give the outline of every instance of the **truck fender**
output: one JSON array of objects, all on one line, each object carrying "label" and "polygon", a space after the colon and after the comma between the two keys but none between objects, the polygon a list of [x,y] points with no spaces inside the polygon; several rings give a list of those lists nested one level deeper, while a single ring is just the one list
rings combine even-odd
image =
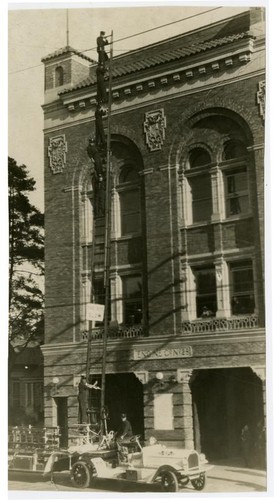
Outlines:
[{"label": "truck fender", "polygon": [[163,465],[158,468],[152,477],[151,481],[153,482],[161,473],[161,472],[168,470],[176,474],[177,477],[180,472],[181,472],[182,468],[179,466],[178,466],[175,464],[172,466],[168,464],[164,465]]},{"label": "truck fender", "polygon": [[100,457],[93,457],[92,459],[91,457],[87,464],[94,468],[96,472],[97,477],[101,477],[104,476],[104,472],[106,469],[106,464],[104,460]]}]

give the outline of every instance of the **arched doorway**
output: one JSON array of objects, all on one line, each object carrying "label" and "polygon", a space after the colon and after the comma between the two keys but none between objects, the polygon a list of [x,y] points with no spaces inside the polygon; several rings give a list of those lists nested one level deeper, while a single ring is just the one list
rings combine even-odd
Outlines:
[{"label": "arched doorway", "polygon": [[248,424],[251,430],[251,435],[255,437],[257,424],[263,417],[263,396],[261,380],[254,374],[250,368],[234,368],[232,369],[218,369],[200,370],[196,372],[191,387],[193,402],[193,414],[195,447],[206,455],[209,460],[233,459],[240,456],[241,448],[240,433],[244,425]]}]

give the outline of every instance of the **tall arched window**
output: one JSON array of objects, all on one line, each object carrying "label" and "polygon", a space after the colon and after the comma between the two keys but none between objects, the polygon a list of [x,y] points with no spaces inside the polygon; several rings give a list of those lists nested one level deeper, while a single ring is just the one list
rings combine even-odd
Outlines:
[{"label": "tall arched window", "polygon": [[[254,240],[254,229],[250,199],[250,192],[256,181],[252,166],[252,158],[247,149],[253,143],[250,132],[242,119],[229,111],[213,109],[192,117],[188,122],[189,135],[185,134],[182,161],[182,169],[179,176],[182,192],[182,220],[187,256],[183,271],[184,277],[183,301],[187,306],[183,316],[188,320],[202,318],[207,321],[212,317],[227,317],[231,315],[245,315],[254,314],[256,310],[256,289],[254,282],[256,268],[252,261],[250,248]],[[231,256],[231,249],[240,250]],[[222,257],[214,258],[219,252]],[[190,227],[194,223],[196,228]],[[219,226],[218,233],[215,229]]]},{"label": "tall arched window", "polygon": [[140,174],[143,168],[143,161],[139,150],[128,138],[114,135],[112,145],[112,166],[114,174],[113,199],[113,236],[116,240],[116,270],[112,272],[111,284],[112,302],[112,317],[117,319],[118,323],[127,328],[137,328],[141,335],[146,320],[147,300],[146,270],[145,245],[145,220],[142,216],[143,205],[145,197],[144,192],[143,178]]},{"label": "tall arched window", "polygon": [[90,179],[87,178],[83,183],[82,187],[80,211],[79,212],[80,217],[79,221],[80,231],[81,257],[81,273],[82,277],[81,296],[81,315],[82,321],[81,325],[82,331],[88,331],[89,327],[89,322],[87,319],[86,304],[91,303],[92,280],[90,265],[90,260],[93,238],[93,194]]},{"label": "tall arched window", "polygon": [[64,84],[64,71],[62,66],[57,66],[55,70],[55,85],[56,87],[60,86]]}]

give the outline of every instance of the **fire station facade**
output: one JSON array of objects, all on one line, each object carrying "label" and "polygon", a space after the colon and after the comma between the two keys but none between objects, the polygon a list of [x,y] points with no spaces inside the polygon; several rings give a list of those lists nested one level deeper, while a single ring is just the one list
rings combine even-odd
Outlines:
[{"label": "fire station facade", "polygon": [[[151,434],[165,443],[199,449],[210,457],[221,458],[238,455],[240,429],[247,423],[252,427],[265,417],[265,350],[263,260],[264,253],[263,212],[265,41],[261,9],[254,8],[224,21],[115,57],[113,63],[111,138],[113,188],[112,193],[110,286],[111,291],[110,322],[107,344],[106,401],[109,411],[109,429],[117,427],[120,411],[126,411],[135,433],[143,434],[146,440]],[[86,303],[104,303],[104,218],[94,221],[91,175],[91,161],[87,154],[88,138],[94,134],[94,117],[96,86],[93,61],[69,46],[44,58],[45,76],[44,133],[45,137],[46,329],[43,349],[45,381],[45,425],[68,426],[78,421],[77,385],[87,361],[87,334],[92,324],[86,320]],[[91,334],[91,377],[100,381],[102,361],[102,327],[97,323]],[[100,391],[90,391],[91,418],[96,421]]]}]

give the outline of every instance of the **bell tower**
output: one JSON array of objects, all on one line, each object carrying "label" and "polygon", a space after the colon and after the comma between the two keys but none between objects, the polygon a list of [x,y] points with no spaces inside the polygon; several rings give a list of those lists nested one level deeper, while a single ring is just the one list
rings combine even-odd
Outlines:
[{"label": "bell tower", "polygon": [[56,100],[60,92],[66,89],[69,89],[78,83],[89,77],[91,64],[96,63],[92,59],[76,50],[68,45],[44,57],[42,60],[45,66],[45,82],[44,86],[45,94],[45,99],[44,103],[47,104]]}]

